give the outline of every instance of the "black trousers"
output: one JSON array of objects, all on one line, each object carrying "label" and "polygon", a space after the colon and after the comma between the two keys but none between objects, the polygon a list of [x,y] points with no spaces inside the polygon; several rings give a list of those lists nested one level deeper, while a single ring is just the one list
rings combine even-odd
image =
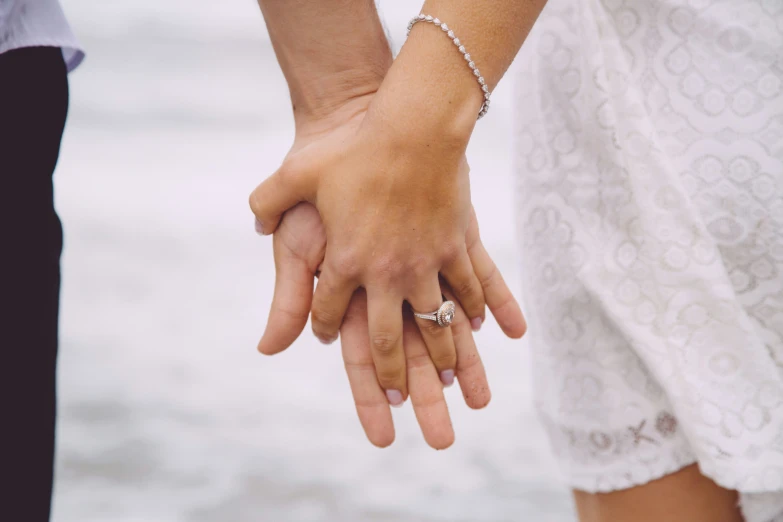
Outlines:
[{"label": "black trousers", "polygon": [[4,476],[0,504],[0,520],[34,522],[49,521],[52,490],[56,408],[56,372],[62,228],[54,208],[52,177],[58,157],[68,104],[67,71],[59,48],[34,47],[0,53],[0,208],[0,242],[2,265],[0,280],[3,309],[0,313],[0,361],[3,385],[0,413],[0,475]]}]

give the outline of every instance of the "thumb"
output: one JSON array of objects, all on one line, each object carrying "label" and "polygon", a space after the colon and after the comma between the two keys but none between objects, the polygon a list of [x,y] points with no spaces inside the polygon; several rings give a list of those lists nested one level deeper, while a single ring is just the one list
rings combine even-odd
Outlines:
[{"label": "thumb", "polygon": [[316,190],[317,179],[304,164],[302,160],[287,159],[281,168],[261,183],[250,195],[249,202],[252,211],[256,218],[256,228],[261,234],[266,235],[272,234],[277,228],[283,213],[301,201],[313,201]]}]

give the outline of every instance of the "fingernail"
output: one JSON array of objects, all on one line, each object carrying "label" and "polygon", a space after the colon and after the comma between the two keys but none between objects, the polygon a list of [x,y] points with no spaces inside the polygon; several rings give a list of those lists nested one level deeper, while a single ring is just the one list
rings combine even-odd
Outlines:
[{"label": "fingernail", "polygon": [[455,376],[454,370],[445,370],[440,373],[440,378],[442,382],[445,387],[449,387],[453,385]]},{"label": "fingernail", "polygon": [[260,235],[265,235],[263,227],[263,225],[257,218],[255,221],[255,231]]},{"label": "fingernail", "polygon": [[326,339],[316,336],[321,343],[325,345],[330,345],[334,343],[337,339],[337,337],[332,338],[330,339]]},{"label": "fingernail", "polygon": [[478,332],[481,328],[483,321],[484,320],[480,317],[476,317],[470,320],[471,327],[474,332]]},{"label": "fingernail", "polygon": [[386,390],[386,395],[389,402],[391,406],[396,407],[401,407],[403,404],[403,398],[402,393],[398,390]]}]

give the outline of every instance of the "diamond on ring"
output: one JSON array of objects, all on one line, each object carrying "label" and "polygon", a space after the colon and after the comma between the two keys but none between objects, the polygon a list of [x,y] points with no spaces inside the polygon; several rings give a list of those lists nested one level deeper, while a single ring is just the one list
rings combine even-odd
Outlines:
[{"label": "diamond on ring", "polygon": [[448,327],[453,323],[455,312],[455,304],[451,301],[444,301],[438,310],[430,313],[418,313],[414,312],[414,314],[417,318],[434,321],[441,327]]}]

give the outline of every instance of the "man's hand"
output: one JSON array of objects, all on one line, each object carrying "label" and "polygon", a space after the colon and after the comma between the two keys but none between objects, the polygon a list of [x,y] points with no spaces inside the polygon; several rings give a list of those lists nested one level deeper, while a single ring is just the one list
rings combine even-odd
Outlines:
[{"label": "man's hand", "polygon": [[[325,231],[317,210],[310,204],[303,203],[286,212],[274,237],[274,253],[276,269],[275,291],[266,330],[258,350],[267,355],[278,353],[286,348],[300,335],[306,324],[311,305],[314,277],[323,258],[326,245]],[[369,440],[376,446],[385,447],[393,442],[395,433],[389,403],[377,379],[370,347],[366,295],[362,289],[352,296],[341,330],[343,358],[360,421]],[[403,338],[411,402],[426,441],[434,449],[445,449],[453,443],[454,435],[441,381],[410,311],[405,310]],[[472,408],[484,408],[491,396],[483,365],[473,340],[470,322],[458,305],[455,320],[451,327],[457,351],[456,375],[467,405]],[[504,308],[498,301],[498,316],[503,318]],[[447,298],[454,299],[448,288],[442,288]]]}]

